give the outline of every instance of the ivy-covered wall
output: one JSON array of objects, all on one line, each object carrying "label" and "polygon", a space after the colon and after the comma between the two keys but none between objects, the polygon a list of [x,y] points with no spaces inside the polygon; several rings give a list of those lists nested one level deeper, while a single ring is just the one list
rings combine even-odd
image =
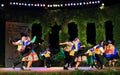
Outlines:
[{"label": "ivy-covered wall", "polygon": [[119,39],[120,41],[120,28],[119,24],[120,20],[120,5],[118,4],[119,5],[108,6],[103,9],[104,10],[99,9],[99,7],[83,8],[85,7],[78,9],[57,9],[51,10],[47,9],[43,10],[35,9],[17,9],[9,9],[5,10],[5,17],[6,21],[22,22],[26,23],[30,23],[32,25],[34,23],[40,23],[42,26],[42,39],[44,40],[48,33],[51,32],[51,26],[55,25],[56,24],[61,26],[61,29],[59,33],[59,38],[60,42],[67,41],[69,37],[68,30],[67,26],[68,26],[69,23],[73,22],[77,25],[78,31],[78,36],[80,39],[82,43],[87,44],[87,40],[86,29],[88,23],[95,23],[96,31],[96,44],[101,40],[106,40],[105,33],[105,22],[109,20],[112,21],[113,27],[113,38],[118,48],[120,48],[119,43],[120,45]]}]

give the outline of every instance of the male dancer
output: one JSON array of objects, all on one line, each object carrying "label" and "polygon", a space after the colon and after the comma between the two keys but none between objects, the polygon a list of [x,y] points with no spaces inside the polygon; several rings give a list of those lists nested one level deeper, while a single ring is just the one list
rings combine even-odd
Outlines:
[{"label": "male dancer", "polygon": [[94,47],[94,51],[97,62],[96,68],[97,67],[99,69],[103,69],[103,55],[104,51],[103,47],[104,41],[100,41],[100,43]]},{"label": "male dancer", "polygon": [[43,57],[44,55],[44,66],[48,68],[51,67],[51,53],[49,48],[47,48],[42,54]]},{"label": "male dancer", "polygon": [[84,52],[85,54],[85,49],[84,51],[85,45],[81,45],[81,43],[79,39],[80,38],[76,38],[74,39],[75,43],[74,42],[75,46],[75,50],[76,52],[75,56],[75,60],[76,64],[75,65],[75,69],[77,70],[79,65],[80,65],[81,62],[83,57],[81,56],[85,55]]},{"label": "male dancer", "polygon": [[23,53],[24,55],[25,48],[24,41],[25,43],[26,39],[25,35],[22,35],[21,39],[15,42],[12,42],[13,45],[17,45],[19,47],[17,49],[18,53],[17,57],[14,58],[13,65],[13,70],[18,64],[22,64],[19,66],[21,66],[21,70],[24,70],[23,66],[23,62],[21,61],[22,59]]},{"label": "male dancer", "polygon": [[110,66],[114,67],[115,65],[115,63],[119,57],[119,55],[117,54],[119,54],[118,50],[113,43],[113,41],[109,41],[111,40],[107,41],[107,45],[106,43],[104,50],[105,48],[105,52],[104,55],[107,60],[108,60],[109,64],[109,66]]},{"label": "male dancer", "polygon": [[69,52],[71,51],[73,44],[72,42],[63,42],[65,43],[60,43],[60,45],[67,45],[63,48],[65,56],[64,61],[64,65],[63,69],[65,70],[69,70],[68,69],[70,62],[70,57]]}]

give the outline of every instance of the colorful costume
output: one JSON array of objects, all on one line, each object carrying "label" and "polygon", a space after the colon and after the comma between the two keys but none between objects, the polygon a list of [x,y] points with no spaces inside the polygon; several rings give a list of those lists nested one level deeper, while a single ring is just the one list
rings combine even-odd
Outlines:
[{"label": "colorful costume", "polygon": [[90,67],[93,67],[94,66],[94,62],[96,59],[94,54],[94,50],[95,49],[91,48],[87,51],[88,56],[87,59],[88,57],[88,62]]},{"label": "colorful costume", "polygon": [[31,53],[26,56],[22,58],[22,61],[37,61],[38,59],[38,57],[35,51],[33,50],[32,49]]},{"label": "colorful costume", "polygon": [[49,48],[47,48],[42,54],[43,57],[44,55],[44,66],[47,67],[51,67],[51,53]]},{"label": "colorful costume", "polygon": [[106,59],[109,60],[118,59],[118,52],[117,48],[113,45],[111,45],[109,44],[106,48],[105,53],[106,54],[104,54]]},{"label": "colorful costume", "polygon": [[99,42],[101,43],[99,44],[94,47],[94,51],[97,62],[97,65],[95,65],[96,67],[102,69],[103,67],[103,52],[104,54],[103,45],[102,47],[103,42]]},{"label": "colorful costume", "polygon": [[86,51],[84,47],[81,48],[81,43],[79,41],[77,45],[77,49],[75,61],[76,62],[86,61],[85,62],[87,61],[87,58],[85,54],[84,54]]},{"label": "colorful costume", "polygon": [[23,40],[18,40],[17,42],[13,42],[13,44],[18,46],[17,51],[18,51],[18,55],[17,56],[13,58],[13,67],[12,65],[13,69],[14,69],[19,63],[22,71],[23,69],[23,64],[25,64],[21,61],[24,54],[25,48],[25,46]]},{"label": "colorful costume", "polygon": [[63,42],[65,43],[60,43],[60,45],[65,45],[64,49],[63,47],[65,57],[64,58],[64,65],[63,69],[68,69],[69,65],[71,61],[70,54],[72,57],[74,53],[70,53],[71,49],[72,49],[73,43],[71,42]]}]

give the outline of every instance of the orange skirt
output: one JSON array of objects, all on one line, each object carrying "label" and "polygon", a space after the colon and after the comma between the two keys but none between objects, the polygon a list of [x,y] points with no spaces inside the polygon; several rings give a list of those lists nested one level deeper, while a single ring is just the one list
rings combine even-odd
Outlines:
[{"label": "orange skirt", "polygon": [[22,58],[22,61],[35,61],[39,60],[39,59],[35,51],[32,51],[29,55]]},{"label": "orange skirt", "polygon": [[80,61],[84,62],[87,61],[87,57],[85,56],[80,56],[75,58],[75,62],[82,62]]}]

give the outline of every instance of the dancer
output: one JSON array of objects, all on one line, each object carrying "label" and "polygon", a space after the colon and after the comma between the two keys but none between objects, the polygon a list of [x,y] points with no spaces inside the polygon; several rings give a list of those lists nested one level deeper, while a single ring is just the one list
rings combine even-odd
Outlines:
[{"label": "dancer", "polygon": [[109,62],[109,66],[115,67],[113,66],[115,66],[115,62],[118,60],[119,56],[119,54],[117,53],[119,53],[117,49],[113,43],[113,41],[109,41],[111,40],[107,41],[107,44],[105,46],[105,51],[104,55],[105,57],[108,61]]},{"label": "dancer", "polygon": [[65,70],[69,70],[68,69],[70,62],[70,57],[69,52],[71,51],[73,44],[72,42],[62,42],[64,43],[60,43],[60,45],[67,45],[63,48],[65,56],[64,61],[64,65],[63,69]]},{"label": "dancer", "polygon": [[23,62],[21,60],[23,56],[25,50],[25,46],[24,43],[26,40],[26,39],[25,35],[22,35],[21,39],[15,42],[12,42],[13,45],[17,45],[18,46],[17,51],[18,51],[18,55],[14,58],[13,63],[13,69],[15,69],[15,68],[18,64],[22,64],[19,66],[21,66],[21,70],[24,70],[23,66]]},{"label": "dancer", "polygon": [[73,44],[69,53],[70,59],[70,66],[73,67],[75,66],[75,60],[74,62],[76,53],[75,45],[75,41],[73,40],[72,42]]},{"label": "dancer", "polygon": [[[36,37],[35,35],[31,41],[30,38],[28,35],[22,34],[21,37],[22,35],[21,39],[15,42],[12,42],[13,45],[17,45],[18,46],[17,50],[18,52],[18,56],[14,58],[13,65],[13,69],[15,69],[15,67],[19,64],[21,64],[21,70],[24,70],[24,63],[26,60],[25,61],[23,57],[27,56],[30,55],[28,56],[32,55],[33,57],[33,53],[35,55],[36,54],[33,49],[32,51],[33,48],[32,45],[35,41]],[[29,68],[29,64],[31,67],[31,63],[29,62],[28,62],[27,67],[28,70]],[[27,58],[26,57],[26,59],[27,59]]]},{"label": "dancer", "polygon": [[34,41],[35,37],[34,35],[34,37],[31,42],[30,39],[27,35],[25,42],[24,41],[25,44],[24,45],[26,46],[22,60],[23,62],[27,62],[27,66],[26,70],[30,70],[30,66],[31,68],[32,64],[34,61],[38,61],[39,59],[37,54],[34,50],[34,49],[36,46],[35,44],[34,46],[35,39]]},{"label": "dancer", "polygon": [[87,54],[88,57],[87,57],[90,68],[95,68],[95,66],[97,63],[96,58],[94,52],[94,48],[90,48],[90,50],[89,48],[87,52],[84,53]]},{"label": "dancer", "polygon": [[51,68],[51,53],[49,48],[47,48],[42,54],[43,57],[44,55],[44,66],[49,68],[50,66]]},{"label": "dancer", "polygon": [[104,67],[103,62],[104,64],[103,59],[103,55],[104,51],[103,47],[104,41],[100,41],[100,43],[98,45],[94,46],[94,51],[97,62],[96,68],[101,69],[103,69],[103,65]]},{"label": "dancer", "polygon": [[[74,41],[75,47],[75,52],[76,50],[75,58],[75,62],[76,62],[75,66],[75,70],[78,70],[78,66],[80,65],[81,61],[87,61],[86,60],[87,58],[86,57],[84,53],[85,53],[85,49],[84,51],[85,47],[85,45],[81,45],[79,38],[76,38],[74,39],[75,43]],[[83,59],[84,59],[85,60],[83,60]]]}]

